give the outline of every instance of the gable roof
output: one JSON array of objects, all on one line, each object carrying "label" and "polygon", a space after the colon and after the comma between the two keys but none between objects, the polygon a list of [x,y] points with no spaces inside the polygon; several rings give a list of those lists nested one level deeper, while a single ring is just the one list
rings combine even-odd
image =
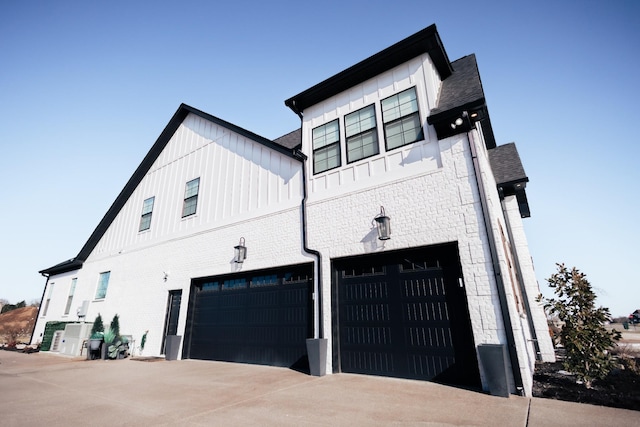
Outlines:
[{"label": "gable roof", "polygon": [[179,107],[158,138],[104,216],[76,257],[60,263],[38,272],[43,275],[58,274],[80,269],[83,263],[88,257],[146,174],[184,120],[190,113],[228,129],[251,140],[299,161],[293,154],[293,150],[284,145],[278,144],[268,139],[192,107],[183,103]]},{"label": "gable roof", "polygon": [[299,115],[307,108],[346,90],[412,59],[424,53],[428,53],[442,79],[447,78],[452,72],[451,65],[434,23],[432,25],[379,52],[364,60],[285,101],[285,105]]},{"label": "gable roof", "polygon": [[515,143],[508,143],[488,150],[488,155],[490,164],[497,186],[499,193],[502,197],[511,195],[515,195],[517,199],[522,218],[531,216],[525,189],[529,179],[526,175],[517,150]]}]

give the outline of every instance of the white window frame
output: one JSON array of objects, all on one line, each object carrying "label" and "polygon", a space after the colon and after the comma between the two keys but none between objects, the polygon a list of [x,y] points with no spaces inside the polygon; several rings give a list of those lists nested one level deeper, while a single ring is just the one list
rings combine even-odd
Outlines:
[{"label": "white window frame", "polygon": [[69,292],[65,309],[64,314],[64,315],[68,315],[69,314],[73,299],[77,283],[77,278],[72,278],[69,290]]},{"label": "white window frame", "polygon": [[95,300],[102,300],[106,298],[106,296],[109,284],[110,276],[110,270],[105,272],[100,272],[98,281],[95,295]]}]

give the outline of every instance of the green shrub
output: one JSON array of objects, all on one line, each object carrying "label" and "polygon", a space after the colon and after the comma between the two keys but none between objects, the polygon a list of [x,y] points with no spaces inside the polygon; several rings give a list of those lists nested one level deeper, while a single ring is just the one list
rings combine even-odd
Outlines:
[{"label": "green shrub", "polygon": [[563,324],[560,334],[560,341],[566,352],[566,356],[563,362],[564,368],[568,371],[573,373],[584,383],[587,388],[591,388],[594,380],[603,379],[615,365],[611,352],[615,348],[617,340],[621,339],[621,334],[616,330],[608,331],[605,327],[605,322],[610,319],[609,309],[603,307],[595,308],[595,302],[596,296],[585,275],[574,267],[569,271],[564,264],[557,264],[558,272],[554,274],[547,280],[550,286],[554,291],[556,298],[546,299],[540,295],[538,300],[544,300],[544,307],[552,315],[556,315]]}]

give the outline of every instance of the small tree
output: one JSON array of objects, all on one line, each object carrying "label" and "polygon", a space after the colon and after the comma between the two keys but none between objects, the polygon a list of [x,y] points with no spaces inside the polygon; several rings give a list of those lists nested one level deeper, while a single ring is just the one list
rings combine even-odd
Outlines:
[{"label": "small tree", "polygon": [[100,312],[96,317],[93,324],[91,332],[91,337],[93,338],[97,338],[101,335],[100,334],[104,332],[104,326],[102,318]]},{"label": "small tree", "polygon": [[119,315],[117,314],[116,314],[115,314],[110,324],[110,330],[114,332],[115,336],[118,337],[120,336]]},{"label": "small tree", "polygon": [[538,300],[544,300],[544,307],[552,315],[556,315],[564,324],[560,333],[560,340],[566,351],[566,355],[563,365],[566,370],[573,373],[584,383],[587,388],[591,388],[594,380],[604,378],[614,366],[614,361],[610,352],[615,346],[621,335],[617,330],[608,331],[603,324],[610,318],[609,309],[603,307],[595,308],[595,302],[596,296],[585,274],[574,267],[569,271],[564,264],[556,264],[559,270],[547,280],[557,298],[545,299],[540,295]]}]

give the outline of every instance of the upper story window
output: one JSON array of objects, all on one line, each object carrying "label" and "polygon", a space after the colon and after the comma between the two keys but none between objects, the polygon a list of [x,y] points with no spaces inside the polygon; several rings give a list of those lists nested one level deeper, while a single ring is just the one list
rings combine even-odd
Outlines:
[{"label": "upper story window", "polygon": [[43,317],[47,315],[48,310],[52,296],[54,287],[54,283],[51,283],[49,286],[49,290],[47,298],[45,302],[44,308],[42,312],[42,315]]},{"label": "upper story window", "polygon": [[389,150],[412,143],[416,141],[424,139],[423,131],[420,119],[415,87],[382,100],[381,104],[385,136],[386,149]]},{"label": "upper story window", "polygon": [[347,151],[347,162],[349,163],[378,154],[379,150],[377,134],[375,110],[375,105],[371,105],[345,116],[346,141]]},{"label": "upper story window", "polygon": [[338,118],[328,123],[313,129],[312,133],[313,143],[313,151],[314,173],[319,173],[340,166],[340,135]]},{"label": "upper story window", "polygon": [[104,299],[106,296],[108,285],[109,284],[110,272],[101,272],[100,275],[97,288],[96,290],[95,299]]},{"label": "upper story window", "polygon": [[145,200],[144,199],[141,218],[139,227],[139,231],[148,230],[150,227],[152,214],[154,203],[155,197],[152,197]]},{"label": "upper story window", "polygon": [[77,282],[77,278],[73,278],[70,287],[69,292],[65,309],[64,314],[67,315],[69,314],[75,291]]},{"label": "upper story window", "polygon": [[199,184],[200,178],[197,178],[186,183],[184,201],[182,215],[183,218],[192,215],[196,213],[197,203],[199,188]]}]

